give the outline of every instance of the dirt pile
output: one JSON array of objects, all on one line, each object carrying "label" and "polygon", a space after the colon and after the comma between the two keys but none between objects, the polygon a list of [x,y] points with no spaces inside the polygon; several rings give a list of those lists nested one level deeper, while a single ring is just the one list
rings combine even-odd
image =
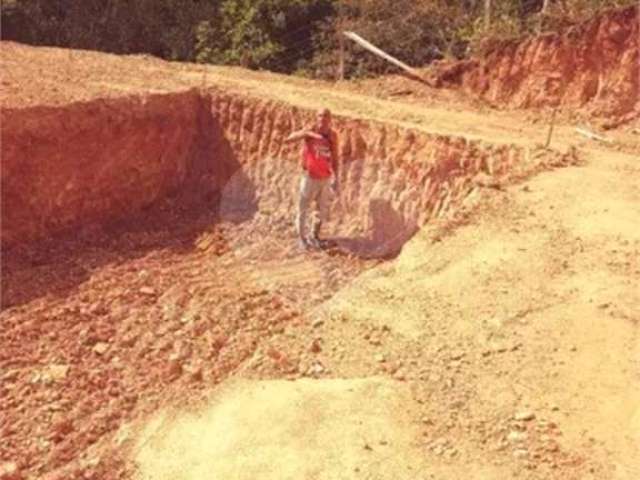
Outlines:
[{"label": "dirt pile", "polygon": [[586,106],[592,114],[600,117],[625,119],[640,113],[640,18],[637,6],[608,13],[558,34],[549,34],[498,45],[484,57],[467,61],[440,65],[431,74],[434,82],[443,86],[460,87],[472,95],[481,97],[497,106],[509,106],[519,108],[540,107],[561,105],[569,108]]}]

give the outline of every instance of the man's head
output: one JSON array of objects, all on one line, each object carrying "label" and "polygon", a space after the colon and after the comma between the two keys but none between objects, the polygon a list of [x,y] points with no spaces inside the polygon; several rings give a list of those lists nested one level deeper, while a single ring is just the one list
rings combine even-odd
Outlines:
[{"label": "man's head", "polygon": [[326,108],[322,108],[317,112],[316,123],[316,128],[322,132],[325,132],[329,130],[331,126],[331,114],[330,110]]}]

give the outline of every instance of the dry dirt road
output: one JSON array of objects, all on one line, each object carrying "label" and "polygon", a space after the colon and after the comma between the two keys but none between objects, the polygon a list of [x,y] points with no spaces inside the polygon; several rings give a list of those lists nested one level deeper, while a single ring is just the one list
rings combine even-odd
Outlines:
[{"label": "dry dirt road", "polygon": [[[637,141],[628,131],[611,133],[624,147],[598,146],[577,135],[571,125],[559,125],[552,145],[559,150],[578,146],[582,164],[546,172],[504,189],[481,188],[463,221],[427,225],[406,244],[398,257],[385,262],[348,255],[305,254],[295,250],[290,223],[265,225],[264,219],[216,223],[213,212],[169,199],[153,209],[104,229],[87,229],[70,238],[40,245],[3,260],[2,364],[0,461],[15,462],[26,478],[165,479],[237,478],[266,479],[555,479],[632,480],[640,477],[640,289],[640,170]],[[197,83],[310,108],[329,106],[341,115],[375,119],[438,134],[464,135],[490,142],[531,146],[544,141],[546,132],[522,113],[469,110],[468,105],[433,104],[426,106],[386,100],[323,84],[237,70],[168,65],[156,61],[135,59],[137,71],[124,81],[133,60],[95,55],[108,72],[121,72],[121,81],[92,77],[70,92],[92,87],[134,94],[147,88],[148,77],[168,91]],[[89,60],[59,72],[61,79],[83,79]],[[42,68],[36,62],[19,68]]]},{"label": "dry dirt road", "polygon": [[[330,299],[305,314],[303,324],[267,338],[236,375],[239,380],[212,393],[209,405],[193,412],[169,411],[153,419],[131,450],[140,470],[136,478],[202,478],[203,472],[215,472],[214,478],[435,478],[442,479],[557,478],[634,480],[640,473],[640,339],[638,335],[640,253],[640,170],[634,156],[590,149],[584,165],[545,173],[503,192],[489,191],[468,223],[452,231],[421,231],[394,261],[376,267],[357,277]],[[298,361],[302,374],[318,378],[280,381],[268,353],[274,349]]]}]

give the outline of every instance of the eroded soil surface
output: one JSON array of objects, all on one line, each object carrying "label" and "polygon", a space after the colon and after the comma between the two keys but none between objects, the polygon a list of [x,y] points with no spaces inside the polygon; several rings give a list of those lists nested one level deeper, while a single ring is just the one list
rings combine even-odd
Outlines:
[{"label": "eroded soil surface", "polygon": [[[296,247],[291,218],[258,209],[245,216],[222,218],[213,200],[176,195],[117,222],[83,228],[68,235],[3,252],[0,369],[0,466],[1,478],[14,478],[199,479],[205,471],[226,478],[308,478],[559,479],[630,480],[640,477],[640,340],[638,336],[640,265],[640,172],[633,124],[607,134],[612,144],[600,144],[576,134],[573,124],[558,124],[552,146],[563,153],[575,146],[580,160],[502,185],[478,183],[462,214],[430,221],[409,240],[395,258],[370,258],[356,248],[304,253]],[[313,109],[328,105],[338,114],[441,135],[461,135],[486,142],[532,148],[546,140],[546,130],[523,112],[496,112],[467,103],[428,103],[376,97],[344,87],[240,70],[166,64],[152,59],[46,49],[33,50],[33,61],[14,66],[10,53],[20,45],[2,43],[8,89],[2,105],[15,108],[142,94],[152,88],[166,92],[204,86]],[[46,89],[37,82],[47,68]]]}]

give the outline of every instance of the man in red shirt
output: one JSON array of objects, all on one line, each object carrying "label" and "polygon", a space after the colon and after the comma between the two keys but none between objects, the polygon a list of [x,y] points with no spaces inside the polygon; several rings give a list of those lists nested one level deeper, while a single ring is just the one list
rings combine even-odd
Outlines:
[{"label": "man in red shirt", "polygon": [[[300,193],[296,223],[296,227],[301,247],[306,248],[310,246],[316,248],[322,248],[324,244],[319,237],[322,223],[328,219],[331,195],[337,193],[338,158],[338,138],[336,133],[331,127],[331,112],[327,109],[321,109],[317,115],[315,124],[311,129],[298,131],[291,134],[284,142],[303,140],[302,163],[303,174],[300,185]],[[305,236],[305,230],[311,204],[315,204],[316,208],[311,237]]]}]

